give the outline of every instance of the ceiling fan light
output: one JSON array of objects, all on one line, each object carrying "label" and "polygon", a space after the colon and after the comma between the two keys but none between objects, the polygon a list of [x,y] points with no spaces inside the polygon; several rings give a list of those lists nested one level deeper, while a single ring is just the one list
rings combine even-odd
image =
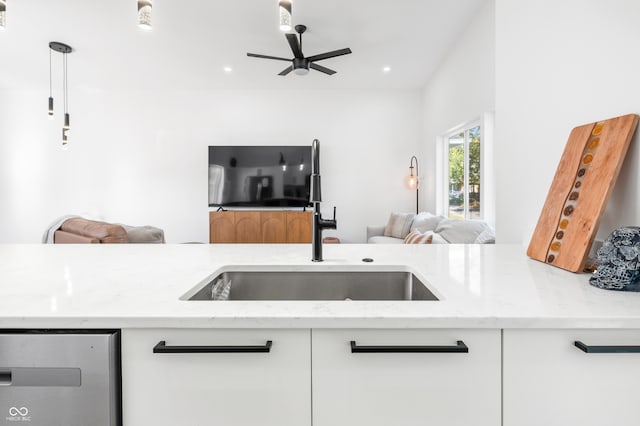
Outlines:
[{"label": "ceiling fan light", "polygon": [[286,32],[291,31],[292,27],[292,5],[291,0],[279,0],[278,4],[279,6],[279,27],[281,31]]},{"label": "ceiling fan light", "polygon": [[297,34],[290,33],[286,33],[285,37],[294,56],[292,59],[281,57],[251,53],[247,53],[247,56],[252,57],[290,62],[290,65],[278,74],[280,76],[286,76],[293,72],[298,75],[305,75],[309,73],[310,68],[325,74],[330,75],[336,74],[336,71],[317,64],[315,62],[353,53],[350,48],[346,48],[327,52],[307,57],[304,56],[302,45],[302,37],[308,28],[305,25],[299,24],[294,26]]}]

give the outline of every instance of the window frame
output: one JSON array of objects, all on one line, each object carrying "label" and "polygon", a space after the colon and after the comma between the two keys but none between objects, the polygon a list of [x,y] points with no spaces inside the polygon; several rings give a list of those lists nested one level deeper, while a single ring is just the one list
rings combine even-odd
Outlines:
[{"label": "window frame", "polygon": [[449,194],[450,190],[449,173],[449,139],[463,132],[464,158],[463,164],[465,172],[463,186],[464,201],[463,210],[464,220],[471,220],[469,209],[469,146],[470,141],[469,131],[476,127],[480,127],[480,206],[479,217],[474,219],[484,220],[485,216],[485,171],[486,167],[485,156],[485,126],[480,117],[451,128],[440,136],[440,146],[442,154],[441,177],[441,183],[439,186],[442,192],[441,205],[442,205],[441,212],[445,217],[449,218]]}]

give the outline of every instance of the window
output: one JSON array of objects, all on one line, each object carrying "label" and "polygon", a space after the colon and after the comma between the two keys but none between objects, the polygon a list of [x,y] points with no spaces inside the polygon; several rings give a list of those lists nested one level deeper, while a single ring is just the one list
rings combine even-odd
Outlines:
[{"label": "window", "polygon": [[481,140],[482,136],[480,124],[475,123],[458,129],[445,136],[445,156],[446,190],[445,194],[446,202],[445,210],[449,218],[468,219],[482,219],[481,200]]}]

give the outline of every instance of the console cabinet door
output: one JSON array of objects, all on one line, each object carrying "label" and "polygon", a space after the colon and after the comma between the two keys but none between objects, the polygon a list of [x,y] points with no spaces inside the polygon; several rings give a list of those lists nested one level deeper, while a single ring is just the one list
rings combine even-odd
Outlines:
[{"label": "console cabinet door", "polygon": [[304,212],[287,212],[286,216],[287,224],[287,243],[311,243],[312,237],[312,211],[306,211]]},{"label": "console cabinet door", "polygon": [[247,211],[235,211],[235,227],[236,243],[262,243],[261,220],[261,212]]},{"label": "console cabinet door", "polygon": [[209,218],[210,222],[210,243],[236,243],[235,226],[235,212],[222,211],[220,212],[210,212]]},{"label": "console cabinet door", "polygon": [[281,212],[265,212],[260,212],[261,222],[261,228],[262,236],[261,241],[264,243],[287,243],[287,228],[286,215]]},{"label": "console cabinet door", "polygon": [[[227,425],[232,426],[310,426],[311,399],[309,330],[183,329],[153,329],[149,330],[122,330],[123,426]],[[199,353],[193,347],[191,353],[154,353],[153,349],[161,340],[170,348],[177,346],[235,346],[241,350],[247,346],[264,346],[268,340],[273,341],[269,352],[241,352]]]},{"label": "console cabinet door", "polygon": [[[445,426],[499,426],[501,419],[501,361],[500,330],[321,330],[313,329],[312,333],[313,395],[313,426],[387,426],[391,425],[406,426],[432,425]],[[352,353],[351,340],[364,351],[369,349],[381,351]],[[435,352],[388,352],[395,350],[411,350],[410,346]],[[468,352],[441,352],[461,349],[458,340],[468,347]]]},{"label": "console cabinet door", "polygon": [[[612,425],[619,426],[639,425],[638,391],[640,382],[640,330],[600,330],[568,329],[564,330],[504,330],[504,426],[565,426],[569,425],[592,426]],[[582,342],[597,353],[586,353],[574,345],[576,341]]]}]

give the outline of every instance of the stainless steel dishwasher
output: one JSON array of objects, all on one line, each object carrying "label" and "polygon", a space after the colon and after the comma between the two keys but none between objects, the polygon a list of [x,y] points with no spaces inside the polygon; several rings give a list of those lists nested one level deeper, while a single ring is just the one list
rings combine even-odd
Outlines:
[{"label": "stainless steel dishwasher", "polygon": [[0,425],[59,426],[121,426],[120,332],[112,330],[0,330]]}]

